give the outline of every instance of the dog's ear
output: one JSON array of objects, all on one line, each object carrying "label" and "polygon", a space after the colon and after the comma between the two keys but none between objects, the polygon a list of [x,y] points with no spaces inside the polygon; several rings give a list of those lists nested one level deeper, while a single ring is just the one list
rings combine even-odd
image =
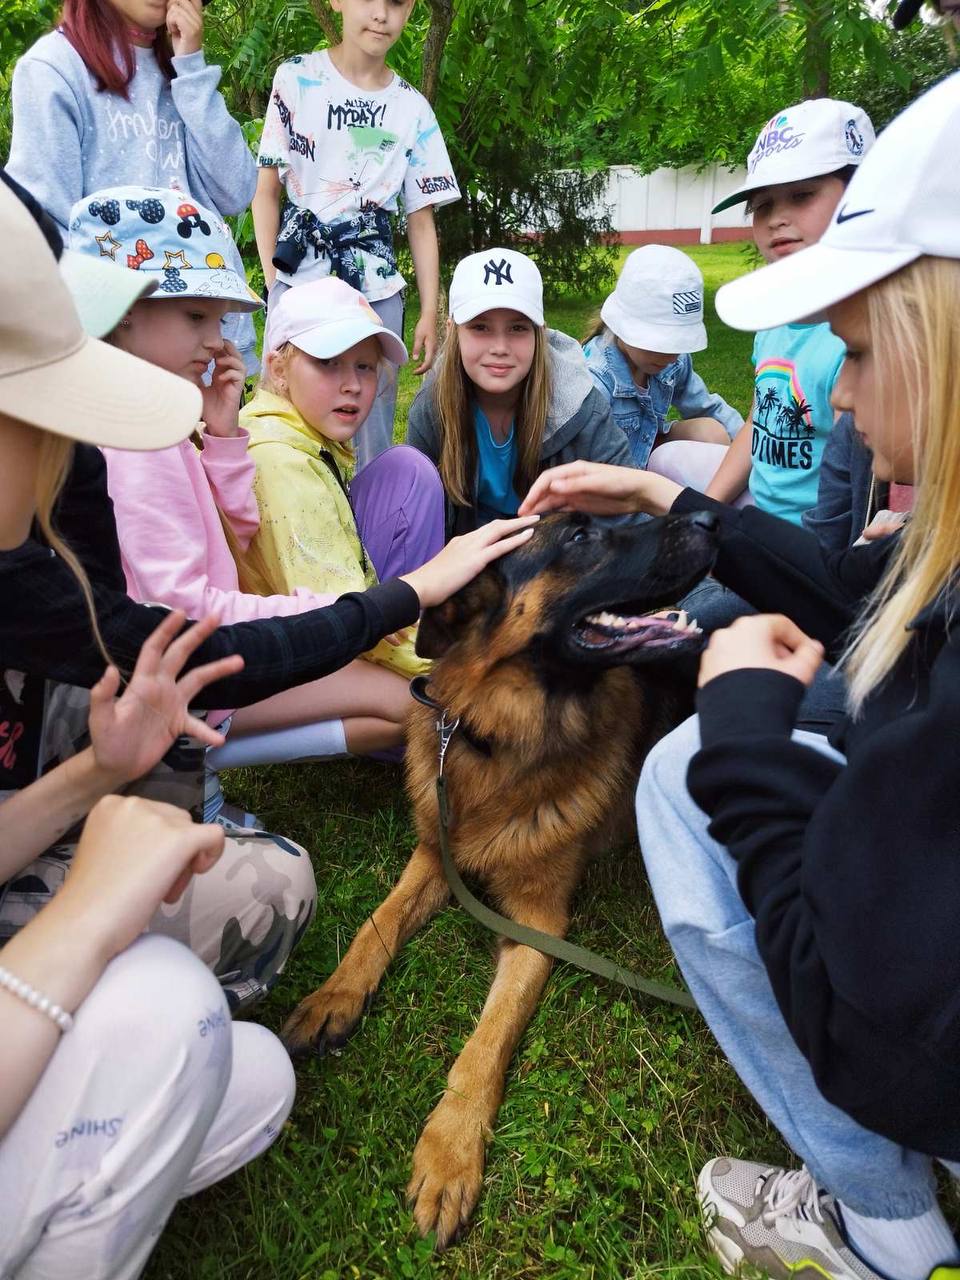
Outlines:
[{"label": "dog's ear", "polygon": [[482,619],[487,620],[499,616],[504,596],[504,583],[495,570],[489,568],[442,604],[426,609],[421,618],[417,635],[416,652],[419,656],[432,659],[439,658],[471,628]]}]

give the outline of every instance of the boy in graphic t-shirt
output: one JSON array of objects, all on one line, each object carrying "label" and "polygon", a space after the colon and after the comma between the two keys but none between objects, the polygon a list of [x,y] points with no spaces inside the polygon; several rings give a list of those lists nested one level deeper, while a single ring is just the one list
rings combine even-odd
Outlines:
[{"label": "boy in graphic t-shirt", "polygon": [[[288,59],[276,71],[259,150],[259,181],[252,207],[258,248],[272,302],[283,289],[333,274],[363,293],[389,329],[402,333],[404,283],[393,252],[391,218],[402,198],[421,307],[411,349],[420,375],[431,367],[435,355],[439,265],[433,208],[459,199],[460,193],[435,115],[425,98],[385,65],[386,54],[401,34],[415,0],[330,0],[342,17],[342,41],[336,47]],[[356,439],[358,467],[392,444],[396,387],[386,387]]]}]

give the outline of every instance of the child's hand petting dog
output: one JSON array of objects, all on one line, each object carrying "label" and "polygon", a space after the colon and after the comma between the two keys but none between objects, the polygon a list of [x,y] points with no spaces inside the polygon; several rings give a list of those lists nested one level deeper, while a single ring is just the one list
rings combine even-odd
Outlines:
[{"label": "child's hand petting dog", "polygon": [[422,609],[442,603],[481,572],[491,562],[526,542],[532,534],[539,515],[528,515],[520,518],[495,520],[469,533],[455,537],[434,558],[418,569],[401,577],[417,592]]},{"label": "child's hand petting dog", "polygon": [[823,659],[824,646],[806,635],[789,619],[782,615],[756,615],[737,619],[731,626],[714,632],[701,659],[698,686],[702,687],[718,676],[737,670],[758,668],[779,671],[796,679],[806,686],[811,684]]}]

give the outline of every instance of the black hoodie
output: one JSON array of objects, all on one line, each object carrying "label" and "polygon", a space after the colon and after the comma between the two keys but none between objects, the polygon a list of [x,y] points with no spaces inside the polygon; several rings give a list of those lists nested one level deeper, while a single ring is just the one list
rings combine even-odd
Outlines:
[{"label": "black hoodie", "polygon": [[[890,676],[870,695],[857,719],[841,722],[831,740],[848,757],[845,767],[790,738],[804,687],[792,678],[770,670],[744,669],[715,678],[698,695],[702,748],[692,760],[687,778],[691,794],[710,819],[710,832],[737,859],[739,892],[756,921],[757,944],[782,1014],[824,1097],[867,1127],[913,1150],[960,1160],[960,841],[960,633],[949,625],[957,600],[951,587],[912,621],[910,643]],[[836,553],[824,552],[813,535],[751,508],[735,511],[686,489],[672,509],[717,511],[722,529],[716,576],[763,611],[784,612],[834,653],[887,564],[898,535]]]}]

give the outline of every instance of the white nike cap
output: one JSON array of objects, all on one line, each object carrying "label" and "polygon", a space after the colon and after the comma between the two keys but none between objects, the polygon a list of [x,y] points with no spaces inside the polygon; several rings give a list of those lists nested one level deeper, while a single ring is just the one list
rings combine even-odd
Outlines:
[{"label": "white nike cap", "polygon": [[852,179],[820,242],[719,288],[715,305],[720,318],[733,328],[754,331],[792,322],[821,320],[826,308],[857,293],[924,255],[960,259],[960,166],[956,162],[956,140],[960,133],[960,72],[955,72],[912,104],[886,128]]},{"label": "white nike cap", "polygon": [[757,189],[829,175],[847,167],[859,165],[875,141],[875,132],[868,116],[861,108],[842,100],[822,98],[806,100],[783,110],[769,120],[760,132],[747,160],[748,178],[738,189],[721,200],[711,211],[715,214],[747,200]]}]

